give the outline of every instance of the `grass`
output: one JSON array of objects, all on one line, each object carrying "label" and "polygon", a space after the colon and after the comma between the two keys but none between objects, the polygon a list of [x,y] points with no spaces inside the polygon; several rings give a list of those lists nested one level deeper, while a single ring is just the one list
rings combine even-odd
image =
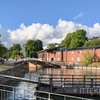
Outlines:
[{"label": "grass", "polygon": [[94,62],[91,64],[87,66],[96,67],[100,67],[100,62]]},{"label": "grass", "polygon": [[8,69],[12,68],[12,66],[0,65],[0,72]]}]

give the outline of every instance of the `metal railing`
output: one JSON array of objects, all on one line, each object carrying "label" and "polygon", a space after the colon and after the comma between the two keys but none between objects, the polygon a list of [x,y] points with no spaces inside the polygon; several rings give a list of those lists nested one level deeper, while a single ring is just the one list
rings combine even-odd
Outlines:
[{"label": "metal railing", "polygon": [[45,82],[43,83],[52,84],[54,87],[56,85],[57,86],[58,83],[59,85],[58,86],[64,87],[69,86],[73,87],[74,86],[76,85],[86,87],[86,86],[95,87],[100,86],[100,75],[51,75],[47,74],[49,75],[45,74],[41,74],[39,78],[39,82],[41,83]]},{"label": "metal railing", "polygon": [[57,100],[58,97],[59,99],[60,100],[94,100],[92,99],[86,98],[73,96],[60,94],[53,93],[42,91],[36,91],[38,90],[32,91],[33,90],[30,91],[23,89],[23,93],[21,92],[20,94],[20,88],[17,88],[12,86],[4,85],[0,84],[0,100]]}]

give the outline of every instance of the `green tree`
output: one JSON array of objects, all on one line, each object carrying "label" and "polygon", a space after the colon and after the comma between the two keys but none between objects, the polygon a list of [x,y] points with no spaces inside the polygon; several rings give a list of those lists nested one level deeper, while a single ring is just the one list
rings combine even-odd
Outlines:
[{"label": "green tree", "polygon": [[44,50],[43,49],[43,42],[41,40],[37,39],[36,41],[35,39],[35,45],[36,51]]},{"label": "green tree", "polygon": [[0,57],[4,57],[5,53],[6,55],[7,48],[2,44],[0,44]]},{"label": "green tree", "polygon": [[67,35],[63,41],[60,43],[67,48],[73,48],[78,47],[82,47],[87,39],[86,35],[86,31],[84,30],[75,30],[77,31],[67,34]]},{"label": "green tree", "polygon": [[47,47],[48,49],[53,48],[57,47],[56,46],[56,44],[50,43],[52,44],[48,44]]},{"label": "green tree", "polygon": [[89,66],[87,65],[92,64],[93,60],[92,54],[88,51],[84,53],[84,59],[82,63],[84,64],[82,65]]},{"label": "green tree", "polygon": [[100,46],[100,39],[91,39],[93,40],[89,40],[85,42],[84,47],[95,46]]},{"label": "green tree", "polygon": [[41,40],[33,40],[29,39],[31,40],[26,40],[28,41],[24,44],[25,54],[27,57],[37,57],[37,53],[35,52],[42,50],[43,50],[43,44]]},{"label": "green tree", "polygon": [[72,38],[73,33],[69,33],[69,35],[68,33],[64,40],[62,40],[61,45],[65,46],[67,48],[70,46]]},{"label": "green tree", "polygon": [[12,48],[11,46],[10,49],[10,57],[13,58],[20,57],[20,54],[21,48],[20,44],[13,44]]}]

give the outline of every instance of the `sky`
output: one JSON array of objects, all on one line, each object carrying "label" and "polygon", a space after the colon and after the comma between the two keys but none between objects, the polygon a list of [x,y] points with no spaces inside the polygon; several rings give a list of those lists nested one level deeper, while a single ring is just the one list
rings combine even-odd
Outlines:
[{"label": "sky", "polygon": [[39,39],[43,41],[44,46],[50,43],[60,43],[63,38],[69,33],[77,30],[78,29],[85,29],[87,33],[87,37],[90,38],[94,36],[100,36],[100,0],[0,0],[0,34],[2,35],[0,39],[3,44],[7,47],[9,47],[13,45],[11,44],[18,43],[23,44],[29,39]]}]

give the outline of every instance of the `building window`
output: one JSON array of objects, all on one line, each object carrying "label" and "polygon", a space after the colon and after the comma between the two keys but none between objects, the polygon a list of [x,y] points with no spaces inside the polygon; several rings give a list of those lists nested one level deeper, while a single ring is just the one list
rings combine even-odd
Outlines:
[{"label": "building window", "polygon": [[80,57],[77,57],[77,61],[80,62]]},{"label": "building window", "polygon": [[72,54],[74,54],[74,51],[72,51]]},{"label": "building window", "polygon": [[60,61],[60,58],[58,58],[58,61]]},{"label": "building window", "polygon": [[60,54],[60,52],[57,53]]},{"label": "building window", "polygon": [[73,56],[72,58],[72,62],[74,60]]}]

